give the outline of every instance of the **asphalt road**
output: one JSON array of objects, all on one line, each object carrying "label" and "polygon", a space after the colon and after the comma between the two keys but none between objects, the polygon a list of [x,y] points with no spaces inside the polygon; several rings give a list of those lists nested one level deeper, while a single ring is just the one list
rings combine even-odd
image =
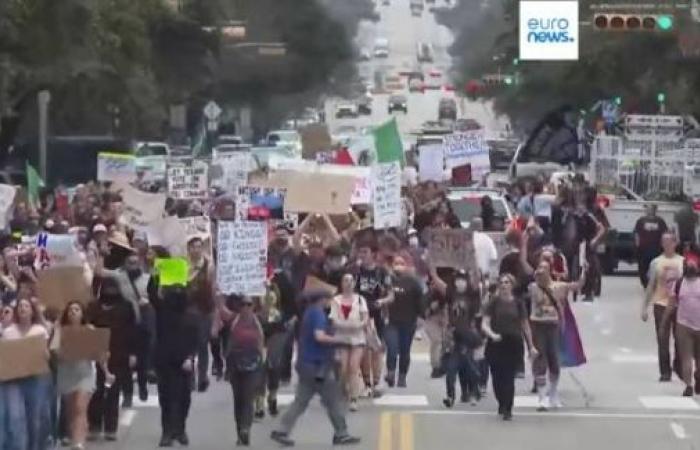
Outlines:
[{"label": "asphalt road", "polygon": [[[381,19],[378,23],[365,22],[361,23],[356,38],[357,47],[373,50],[375,39],[381,37],[389,39],[390,52],[388,58],[375,58],[359,64],[359,75],[373,84],[377,72],[382,79],[393,82],[384,85],[397,84],[392,79],[399,78],[398,82],[402,87],[385,94],[374,94],[372,115],[348,119],[335,119],[335,109],[338,104],[345,103],[350,99],[330,98],[325,103],[327,121],[330,127],[331,133],[343,132],[347,134],[349,129],[359,129],[380,124],[390,118],[388,111],[388,99],[391,94],[401,94],[407,97],[408,113],[396,112],[399,129],[406,141],[410,142],[413,138],[410,133],[419,129],[424,122],[437,120],[439,100],[443,98],[456,98],[458,105],[458,117],[475,119],[484,126],[488,137],[499,136],[505,129],[506,119],[494,116],[489,103],[468,101],[456,97],[454,92],[443,89],[454,82],[450,74],[451,60],[448,49],[453,40],[450,30],[436,23],[434,16],[427,7],[420,17],[414,17],[411,13],[408,0],[393,0],[389,6],[383,6],[379,0],[377,8]],[[425,74],[426,83],[439,87],[436,89],[428,89],[423,93],[409,93],[406,78],[399,77],[399,72],[418,69]],[[433,63],[418,63],[417,58],[417,45],[422,42],[432,44],[434,52]],[[440,73],[439,77],[429,76],[432,70]],[[436,0],[437,6],[444,6],[444,0]]]},{"label": "asphalt road", "polygon": [[[640,289],[637,278],[617,276],[604,278],[603,297],[590,304],[575,303],[574,308],[588,360],[585,366],[563,371],[561,386],[564,409],[543,413],[535,412],[535,397],[528,392],[533,379],[529,376],[518,381],[514,422],[504,423],[497,416],[492,392],[476,406],[457,404],[453,410],[446,410],[441,403],[444,393],[444,380],[431,380],[425,341],[415,341],[408,389],[385,389],[385,396],[375,401],[361,400],[359,412],[348,414],[351,431],[364,439],[360,449],[394,450],[428,450],[466,448],[559,450],[563,448],[584,450],[633,448],[637,450],[684,449],[700,448],[700,398],[681,398],[682,384],[679,380],[663,384],[658,383],[653,324],[639,321]],[[194,394],[192,411],[188,426],[192,449],[211,450],[232,448],[235,444],[231,389],[223,382],[214,384],[206,394]],[[148,404],[137,404],[133,410],[123,411],[120,439],[116,444],[98,444],[94,447],[108,450],[151,449],[156,447],[160,434],[158,401],[152,396]],[[319,402],[314,400],[306,415],[301,420],[294,435],[298,448],[312,450],[329,449],[332,431]],[[253,425],[253,449],[274,449],[278,447],[268,437],[275,421],[267,418]],[[291,401],[292,387],[286,387],[280,397],[282,404]]]}]

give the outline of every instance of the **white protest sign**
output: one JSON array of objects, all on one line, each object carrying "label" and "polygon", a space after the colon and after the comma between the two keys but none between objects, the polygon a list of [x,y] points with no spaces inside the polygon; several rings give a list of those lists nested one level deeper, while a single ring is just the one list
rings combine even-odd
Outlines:
[{"label": "white protest sign", "polygon": [[373,207],[374,229],[383,229],[400,226],[402,222],[401,179],[402,172],[399,161],[394,162],[379,164],[373,167],[373,197],[372,199]]},{"label": "white protest sign", "polygon": [[443,144],[444,148],[446,164],[448,169],[467,164],[471,164],[471,170],[472,178],[476,180],[481,179],[486,173],[490,171],[490,165],[489,148],[484,138],[482,130],[470,131],[445,135]]},{"label": "white protest sign", "polygon": [[146,228],[146,232],[149,246],[161,246],[167,249],[173,257],[186,255],[186,247],[188,236],[184,226],[181,223],[179,217],[171,216],[159,220],[153,223]]},{"label": "white protest sign", "polygon": [[42,269],[50,267],[82,267],[84,262],[79,253],[75,243],[75,236],[70,234],[59,234],[39,233],[36,239],[36,243],[37,252],[35,266]]},{"label": "white protest sign", "polygon": [[444,153],[444,149],[442,145],[438,144],[436,145],[428,145],[420,146],[419,151],[419,176],[421,181],[431,181],[442,182],[445,178],[445,173],[444,164],[445,160]]},{"label": "white protest sign", "polygon": [[180,224],[184,231],[187,237],[187,242],[194,238],[200,238],[203,242],[208,255],[211,259],[213,255],[211,227],[211,219],[207,216],[195,216],[191,217],[179,218]]},{"label": "white protest sign", "polygon": [[165,194],[143,192],[127,184],[117,186],[121,193],[123,206],[123,210],[121,218],[124,224],[133,229],[143,231],[151,224],[155,223],[162,218],[165,208],[166,198]]},{"label": "white protest sign", "polygon": [[170,167],[168,170],[168,191],[170,196],[176,200],[198,199],[207,197],[208,189],[208,167],[206,163],[194,162],[190,167]]},{"label": "white protest sign", "polygon": [[136,160],[134,155],[110,153],[99,153],[98,158],[97,177],[98,181],[121,182],[130,182],[136,180]]},{"label": "white protest sign", "polygon": [[246,185],[248,180],[248,174],[253,168],[253,159],[250,153],[242,151],[240,152],[228,152],[230,153],[219,152],[215,154],[212,160],[212,165],[218,165],[222,171],[221,177],[216,180],[212,180],[212,185],[219,187],[229,192],[234,192],[239,186]]},{"label": "white protest sign", "polygon": [[4,184],[0,184],[0,229],[6,228],[11,215],[12,209],[13,204],[16,193],[16,188],[13,186]]},{"label": "white protest sign", "polygon": [[217,244],[217,282],[219,290],[225,294],[263,295],[266,289],[268,233],[267,224],[263,222],[251,221],[222,221],[218,223]]}]

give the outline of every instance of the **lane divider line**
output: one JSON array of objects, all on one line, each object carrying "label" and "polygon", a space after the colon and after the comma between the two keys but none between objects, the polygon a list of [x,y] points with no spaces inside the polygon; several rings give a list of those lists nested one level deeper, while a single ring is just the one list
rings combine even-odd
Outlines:
[{"label": "lane divider line", "polygon": [[676,422],[670,422],[670,427],[672,431],[676,438],[680,440],[684,440],[688,438],[688,434],[686,432],[685,428],[680,423]]},{"label": "lane divider line", "polygon": [[414,418],[413,414],[407,413],[402,413],[400,416],[400,450],[414,450]]},{"label": "lane divider line", "polygon": [[392,426],[393,420],[393,414],[389,412],[383,412],[380,416],[380,424],[378,442],[378,450],[393,450],[393,444],[392,440],[393,434]]}]

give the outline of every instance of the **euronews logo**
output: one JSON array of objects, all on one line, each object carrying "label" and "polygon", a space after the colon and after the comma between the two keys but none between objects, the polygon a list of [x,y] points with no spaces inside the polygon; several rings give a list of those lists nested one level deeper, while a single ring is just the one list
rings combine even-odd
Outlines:
[{"label": "euronews logo", "polygon": [[527,38],[528,43],[544,44],[571,43],[575,42],[574,36],[571,36],[570,27],[571,25],[569,20],[561,17],[545,18],[530,18],[527,22],[527,27],[528,31]]}]

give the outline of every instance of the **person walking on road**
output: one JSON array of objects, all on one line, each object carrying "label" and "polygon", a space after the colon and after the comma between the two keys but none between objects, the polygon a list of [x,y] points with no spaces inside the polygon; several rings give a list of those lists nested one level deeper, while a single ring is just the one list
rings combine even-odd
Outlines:
[{"label": "person walking on road", "polygon": [[693,381],[695,381],[694,388],[694,394],[700,394],[700,277],[700,258],[696,252],[686,256],[683,277],[675,282],[674,293],[671,297],[663,319],[662,329],[664,333],[671,333],[667,329],[670,325],[671,321],[677,310],[676,338],[678,344],[679,356],[681,363],[681,372],[682,378],[686,385],[682,395],[688,397],[693,396]]},{"label": "person walking on road", "polygon": [[534,358],[539,354],[532,341],[532,334],[525,305],[521,298],[515,296],[513,290],[517,281],[511,274],[505,274],[500,277],[496,293],[485,307],[482,325],[482,329],[489,339],[486,348],[486,356],[491,370],[493,390],[499,407],[498,412],[505,421],[512,420],[512,411],[515,393],[515,383],[516,373],[522,362],[523,354],[523,335],[525,339],[530,357]]},{"label": "person walking on road", "polygon": [[664,253],[652,260],[649,270],[648,283],[643,302],[641,317],[643,321],[648,321],[649,307],[653,303],[653,312],[658,348],[658,359],[660,374],[659,382],[667,382],[671,381],[673,369],[680,374],[677,347],[674,352],[673,366],[671,365],[670,346],[671,335],[675,330],[676,321],[675,317],[671,317],[667,327],[661,327],[671,297],[674,284],[682,275],[684,258],[676,253],[677,240],[673,232],[667,232],[662,235],[661,243]]},{"label": "person walking on road", "polygon": [[636,221],[634,231],[635,247],[637,251],[637,255],[639,275],[642,286],[646,289],[650,280],[648,275],[651,262],[655,258],[662,252],[661,243],[662,236],[668,231],[667,225],[663,219],[657,216],[657,206],[649,203],[646,207],[646,214]]},{"label": "person walking on road", "polygon": [[297,363],[298,381],[294,400],[289,408],[282,416],[276,430],[271,433],[271,439],[286,447],[293,446],[294,442],[289,436],[300,416],[304,413],[313,397],[318,394],[334,428],[333,445],[354,445],[359,443],[361,439],[348,434],[341,389],[334,368],[334,347],[345,342],[345,339],[339,339],[329,333],[330,322],[324,310],[330,306],[333,297],[329,292],[322,290],[314,290],[305,295],[305,301],[307,305],[301,325],[299,341],[299,355]]}]

